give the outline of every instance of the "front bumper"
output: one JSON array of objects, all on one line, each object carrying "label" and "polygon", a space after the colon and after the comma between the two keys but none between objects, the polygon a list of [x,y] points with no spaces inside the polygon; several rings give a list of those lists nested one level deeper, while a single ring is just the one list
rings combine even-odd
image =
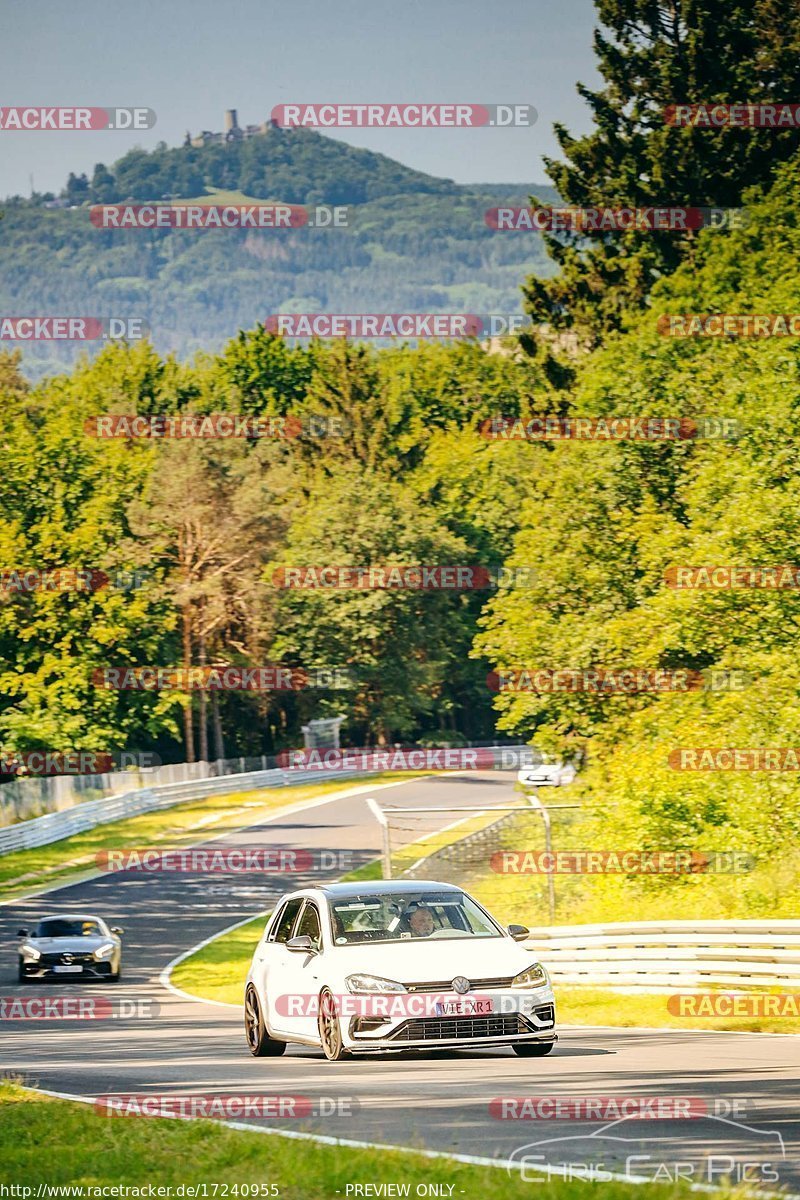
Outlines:
[{"label": "front bumper", "polygon": [[342,1021],[342,1035],[345,1047],[354,1052],[441,1048],[462,1048],[531,1042],[553,1043],[556,1039],[554,1000],[542,998],[520,1007],[515,996],[511,1005],[495,1004],[495,1011],[488,1015],[453,1016],[424,1015],[391,1022],[375,1017],[354,1017]]},{"label": "front bumper", "polygon": [[[67,964],[37,961],[31,962],[23,962],[22,967],[24,977],[28,979],[56,979],[61,982],[73,979],[101,979],[110,977],[115,972],[115,965],[113,960],[102,960],[84,961]],[[67,965],[73,967],[80,967],[80,970],[73,970],[65,971],[56,969]]]}]

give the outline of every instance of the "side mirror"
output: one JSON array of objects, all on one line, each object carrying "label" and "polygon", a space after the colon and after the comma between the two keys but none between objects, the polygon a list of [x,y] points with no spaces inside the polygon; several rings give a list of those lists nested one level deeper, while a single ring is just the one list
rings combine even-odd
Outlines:
[{"label": "side mirror", "polygon": [[522,941],[526,940],[530,932],[528,928],[521,925],[512,924],[508,926],[508,931],[511,937],[516,941]]},{"label": "side mirror", "polygon": [[301,935],[288,939],[285,944],[288,951],[313,954],[318,952],[317,948],[309,935]]},{"label": "side mirror", "polygon": [[110,932],[115,935],[120,936],[124,933],[124,929],[121,927],[111,927]]},{"label": "side mirror", "polygon": [[25,937],[29,936],[29,930],[22,928],[17,930],[17,937]]}]

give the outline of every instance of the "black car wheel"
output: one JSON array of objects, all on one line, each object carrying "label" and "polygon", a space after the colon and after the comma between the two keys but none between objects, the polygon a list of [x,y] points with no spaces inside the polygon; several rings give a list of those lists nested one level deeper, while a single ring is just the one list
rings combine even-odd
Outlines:
[{"label": "black car wheel", "polygon": [[264,1021],[256,989],[251,983],[246,990],[244,1015],[246,1038],[251,1055],[258,1057],[279,1056],[286,1051],[286,1043],[275,1040],[269,1036]]},{"label": "black car wheel", "polygon": [[21,956],[18,959],[18,982],[23,983],[26,979],[24,967],[24,962]]},{"label": "black car wheel", "polygon": [[531,1042],[527,1043],[514,1043],[512,1047],[514,1051],[518,1056],[525,1057],[542,1057],[548,1055],[552,1050],[554,1046],[555,1042],[544,1043]]}]

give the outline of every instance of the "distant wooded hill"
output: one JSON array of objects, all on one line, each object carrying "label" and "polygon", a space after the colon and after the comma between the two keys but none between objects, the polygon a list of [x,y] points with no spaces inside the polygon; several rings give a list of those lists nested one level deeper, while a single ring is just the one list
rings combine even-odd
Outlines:
[{"label": "distant wooded hill", "polygon": [[[276,311],[385,312],[520,312],[520,282],[533,270],[543,274],[552,271],[538,234],[492,232],[484,223],[484,210],[502,203],[525,204],[531,192],[546,200],[556,199],[552,188],[536,184],[460,185],[413,170],[389,158],[303,129],[273,131],[233,144],[131,151],[110,167],[98,163],[91,177],[71,175],[61,197],[39,196],[6,200],[0,231],[0,316],[41,314],[144,317],[157,349],[186,357],[201,349],[216,349],[240,328],[250,328]],[[215,189],[237,196],[294,203],[353,206],[347,229],[189,231],[164,229],[115,231],[94,228],[89,219],[89,204],[211,197]],[[24,346],[23,368],[33,377],[66,366],[83,349],[72,344],[41,343]]]}]

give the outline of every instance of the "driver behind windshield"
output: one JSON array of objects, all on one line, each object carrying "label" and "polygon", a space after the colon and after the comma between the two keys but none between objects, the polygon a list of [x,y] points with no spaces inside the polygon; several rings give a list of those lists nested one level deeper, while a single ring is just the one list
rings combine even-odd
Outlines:
[{"label": "driver behind windshield", "polygon": [[408,920],[409,928],[413,936],[418,937],[429,937],[434,931],[435,926],[431,912],[427,907],[417,906],[411,913]]}]

